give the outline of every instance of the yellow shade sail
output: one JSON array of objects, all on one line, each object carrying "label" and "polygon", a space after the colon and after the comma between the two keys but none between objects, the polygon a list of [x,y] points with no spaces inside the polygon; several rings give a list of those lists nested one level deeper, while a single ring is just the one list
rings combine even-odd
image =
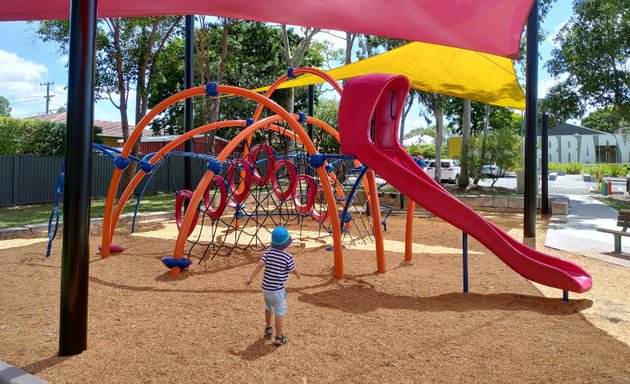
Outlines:
[{"label": "yellow shade sail", "polygon": [[[369,73],[403,74],[410,79],[411,87],[419,90],[483,102],[494,105],[525,110],[525,96],[517,80],[512,60],[504,57],[456,48],[419,42],[414,42],[401,47],[376,56],[327,71],[330,76],[337,80],[342,80]],[[280,88],[296,87],[322,83],[322,79],[313,75],[303,75],[296,79],[283,83]],[[255,91],[261,91],[267,88],[260,88]]]}]

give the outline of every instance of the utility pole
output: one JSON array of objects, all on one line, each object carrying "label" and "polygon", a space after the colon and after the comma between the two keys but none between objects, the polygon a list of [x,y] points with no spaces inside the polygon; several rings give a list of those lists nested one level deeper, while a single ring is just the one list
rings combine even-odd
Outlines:
[{"label": "utility pole", "polygon": [[46,114],[49,114],[49,109],[50,99],[56,95],[50,95],[50,85],[54,84],[54,82],[46,82],[44,83],[40,83],[40,86],[46,86],[47,90],[46,91],[46,97],[45,95],[46,103]]}]

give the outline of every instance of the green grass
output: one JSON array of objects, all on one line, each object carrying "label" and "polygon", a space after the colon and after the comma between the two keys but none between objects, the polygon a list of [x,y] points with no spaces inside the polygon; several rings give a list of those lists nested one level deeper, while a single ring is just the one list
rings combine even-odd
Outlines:
[{"label": "green grass", "polygon": [[623,209],[628,210],[630,209],[630,201],[623,200],[611,198],[601,197],[594,197],[598,200],[615,209],[619,211]]},{"label": "green grass", "polygon": [[[29,205],[0,208],[0,229],[15,227],[20,227],[26,225],[47,223],[51,212],[54,208],[54,203],[45,204]],[[139,208],[139,213],[146,213],[166,211],[174,211],[174,206],[175,198],[173,193],[161,193],[157,194],[144,196]],[[91,201],[91,209],[90,214],[91,218],[99,218],[103,217],[105,199],[96,199]],[[135,198],[128,201],[122,213],[133,213],[136,202]],[[63,204],[60,204],[60,221],[63,220]]]}]

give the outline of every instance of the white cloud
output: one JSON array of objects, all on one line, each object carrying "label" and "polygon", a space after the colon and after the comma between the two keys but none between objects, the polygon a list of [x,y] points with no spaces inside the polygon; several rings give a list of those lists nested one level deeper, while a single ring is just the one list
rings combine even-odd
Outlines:
[{"label": "white cloud", "polygon": [[45,90],[39,85],[43,80],[45,75],[49,72],[47,66],[24,59],[14,53],[5,51],[0,49],[0,85],[0,95],[8,99],[12,108],[11,116],[24,117],[40,113],[45,110]]}]

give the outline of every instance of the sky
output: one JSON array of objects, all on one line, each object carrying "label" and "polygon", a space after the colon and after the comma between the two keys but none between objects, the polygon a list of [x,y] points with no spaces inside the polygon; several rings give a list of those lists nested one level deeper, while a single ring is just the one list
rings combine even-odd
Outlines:
[{"label": "sky", "polygon": [[[65,106],[67,99],[66,87],[68,82],[67,68],[67,58],[59,54],[55,45],[38,40],[33,29],[35,27],[24,22],[0,22],[0,91],[0,95],[8,99],[12,108],[11,116],[21,118],[46,113],[46,82],[53,82],[50,86],[50,111],[55,112],[57,108]],[[572,15],[571,0],[557,0],[541,27],[549,36],[540,46],[539,50],[542,57],[539,67],[539,97],[543,97],[547,91],[555,82],[543,67],[550,55],[553,45],[551,38]],[[95,119],[101,120],[120,121],[119,113],[108,100],[100,100],[95,106]],[[413,110],[406,123],[407,130],[427,124]],[[334,40],[330,34],[320,34],[322,39]],[[334,46],[343,46],[339,41],[333,42]],[[129,121],[133,121],[132,115]]]}]

